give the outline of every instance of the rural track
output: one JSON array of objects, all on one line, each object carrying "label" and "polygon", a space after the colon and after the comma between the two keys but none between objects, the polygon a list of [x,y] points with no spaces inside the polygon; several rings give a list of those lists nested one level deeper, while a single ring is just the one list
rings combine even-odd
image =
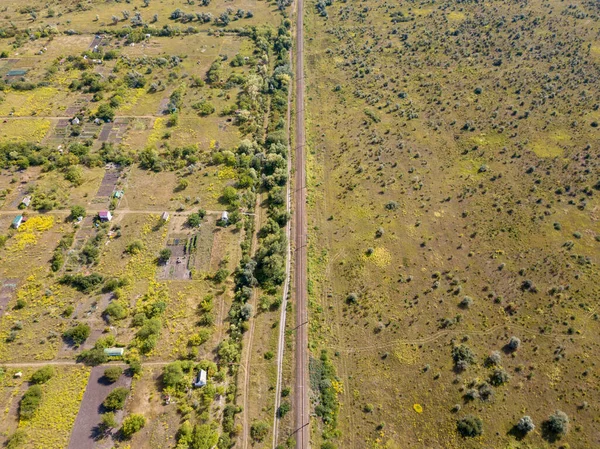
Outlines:
[{"label": "rural track", "polygon": [[[274,408],[272,440],[272,449],[276,449],[279,435],[279,424],[278,411],[281,404],[282,377],[283,373],[283,364],[285,345],[285,338],[288,298],[290,285],[291,271],[291,230],[292,232],[291,220],[288,220],[285,230],[287,244],[286,245],[286,266],[285,270],[286,274],[283,286],[282,297],[280,312],[278,342],[276,360],[277,369]],[[291,138],[290,134],[291,116],[292,90],[291,87],[288,91],[287,124],[288,147],[287,168],[286,199],[286,211],[291,217],[291,191],[290,187],[291,183]],[[292,62],[293,54],[290,50],[290,66]]]},{"label": "rural track", "polygon": [[[24,209],[10,209],[8,210],[0,210],[0,215],[9,215],[17,213],[26,213],[29,215],[69,215],[71,210],[60,209],[44,212],[40,212]],[[165,210],[146,210],[118,209],[113,211],[113,215],[126,214],[160,214]],[[168,211],[173,215],[181,215],[185,216],[196,212],[193,210],[187,211],[176,212]],[[94,215],[101,210],[105,210],[107,208],[101,208],[97,209],[90,209],[85,211],[89,215]],[[215,215],[222,214],[224,211],[210,210],[206,210],[206,214]]]},{"label": "rural track", "polygon": [[307,281],[307,227],[306,204],[306,175],[305,148],[306,144],[304,110],[304,92],[305,88],[304,73],[303,16],[303,0],[297,0],[296,23],[296,94],[295,187],[295,287],[296,309],[296,323],[294,410],[294,430],[296,441],[296,449],[308,449],[310,445],[309,417],[308,378],[308,319],[307,298],[308,294]]}]

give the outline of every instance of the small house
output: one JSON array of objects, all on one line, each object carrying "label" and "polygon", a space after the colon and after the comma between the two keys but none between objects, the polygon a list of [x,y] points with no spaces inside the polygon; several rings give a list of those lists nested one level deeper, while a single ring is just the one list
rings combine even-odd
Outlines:
[{"label": "small house", "polygon": [[124,352],[124,348],[111,347],[109,348],[105,348],[103,353],[107,356],[112,357],[119,357],[123,356]]},{"label": "small house", "polygon": [[221,221],[226,224],[227,222],[228,224],[228,213],[227,211],[223,211],[221,218]]},{"label": "small house", "polygon": [[80,123],[80,119],[79,121],[78,117],[76,117],[72,119],[71,122],[72,125],[79,125]]},{"label": "small house", "polygon": [[98,213],[99,219],[103,222],[108,222],[112,220],[112,215],[110,211],[101,211]]},{"label": "small house", "polygon": [[12,222],[12,227],[16,229],[18,229],[21,225],[23,221],[23,215],[17,215]]},{"label": "small house", "polygon": [[193,384],[196,387],[202,387],[206,385],[207,381],[207,373],[206,371],[201,369],[196,377],[196,378]]},{"label": "small house", "polygon": [[169,221],[170,216],[168,212],[166,212],[166,211],[162,213],[161,218],[162,221],[165,222]]},{"label": "small house", "polygon": [[22,203],[24,207],[29,207],[29,206],[31,202],[31,196],[27,196],[22,200],[21,205]]}]

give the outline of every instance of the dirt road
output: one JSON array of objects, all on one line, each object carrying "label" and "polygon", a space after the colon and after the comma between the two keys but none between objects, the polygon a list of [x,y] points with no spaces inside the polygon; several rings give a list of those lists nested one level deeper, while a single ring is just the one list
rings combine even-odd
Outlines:
[{"label": "dirt road", "polygon": [[296,143],[295,154],[296,158],[295,185],[295,277],[296,331],[295,399],[294,404],[296,449],[308,449],[310,435],[309,428],[308,370],[308,341],[307,247],[306,188],[305,155],[304,87],[303,28],[303,0],[297,0],[296,47]]}]

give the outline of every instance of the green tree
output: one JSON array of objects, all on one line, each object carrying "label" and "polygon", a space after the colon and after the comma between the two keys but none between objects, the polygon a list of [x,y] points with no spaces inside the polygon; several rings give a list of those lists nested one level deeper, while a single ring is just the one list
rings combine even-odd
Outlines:
[{"label": "green tree", "polygon": [[175,361],[165,366],[163,370],[162,382],[164,386],[169,387],[178,388],[182,386],[185,382],[185,378],[182,367],[181,362]]},{"label": "green tree", "polygon": [[31,383],[36,384],[42,384],[46,382],[55,375],[55,368],[49,365],[41,368],[34,372],[30,379]]},{"label": "green tree", "polygon": [[194,426],[190,447],[190,449],[212,449],[217,443],[219,438],[219,434],[213,428],[210,424],[202,424]]},{"label": "green tree", "polygon": [[85,217],[86,215],[86,209],[82,206],[79,205],[75,205],[71,207],[71,210],[70,219],[74,220],[79,218],[80,217]]},{"label": "green tree", "polygon": [[103,376],[106,379],[111,383],[115,382],[120,378],[123,373],[123,369],[120,367],[116,366],[112,366],[105,369]]},{"label": "green tree", "polygon": [[162,263],[166,263],[170,258],[172,254],[172,252],[170,249],[166,248],[165,248],[161,250],[159,254],[159,261]]},{"label": "green tree", "polygon": [[77,345],[81,345],[89,337],[91,329],[90,329],[89,325],[85,324],[80,324],[68,330],[63,333],[63,337],[67,340]]},{"label": "green tree", "polygon": [[129,394],[129,389],[122,387],[118,387],[111,391],[108,395],[104,401],[102,405],[106,410],[111,411],[120,410],[124,408],[125,402]]},{"label": "green tree", "polygon": [[97,118],[106,122],[115,120],[114,119],[116,114],[114,109],[112,108],[110,104],[104,104],[100,105],[96,114],[96,118]]}]

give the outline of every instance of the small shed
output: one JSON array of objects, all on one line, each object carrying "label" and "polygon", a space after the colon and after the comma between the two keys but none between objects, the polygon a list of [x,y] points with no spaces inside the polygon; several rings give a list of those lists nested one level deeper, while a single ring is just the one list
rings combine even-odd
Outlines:
[{"label": "small shed", "polygon": [[110,211],[109,211],[103,210],[105,211],[100,211],[98,214],[100,220],[104,222],[107,222],[112,220],[112,215]]},{"label": "small shed", "polygon": [[193,384],[196,387],[202,387],[206,385],[207,381],[207,373],[206,371],[201,369],[196,377],[196,378]]},{"label": "small shed", "polygon": [[22,202],[21,202],[25,207],[29,207],[29,206],[31,202],[31,196],[25,196],[27,197],[23,198]]},{"label": "small shed", "polygon": [[17,215],[12,222],[12,227],[16,229],[18,229],[21,225],[23,221],[23,215]]},{"label": "small shed", "polygon": [[111,347],[109,348],[105,348],[104,350],[104,354],[110,357],[118,357],[123,356],[124,352],[124,348]]},{"label": "small shed", "polygon": [[113,196],[115,196],[113,197],[119,199],[123,197],[124,193],[122,190],[118,190],[116,191],[115,191]]},{"label": "small shed", "polygon": [[71,122],[72,125],[79,125],[80,123],[80,121],[78,117],[76,117],[72,119]]},{"label": "small shed", "polygon": [[161,218],[162,221],[165,222],[169,221],[170,217],[169,213],[165,211],[165,212],[162,213]]},{"label": "small shed", "polygon": [[227,211],[223,211],[221,218],[221,220],[225,223],[229,222],[228,221],[228,213]]}]

